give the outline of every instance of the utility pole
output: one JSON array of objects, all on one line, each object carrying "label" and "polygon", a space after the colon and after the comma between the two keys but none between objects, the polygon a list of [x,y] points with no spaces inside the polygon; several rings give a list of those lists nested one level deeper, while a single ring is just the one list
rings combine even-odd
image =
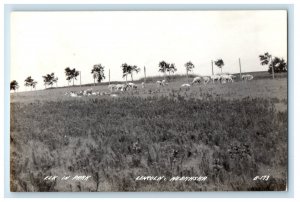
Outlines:
[{"label": "utility pole", "polygon": [[81,86],[81,71],[79,71],[80,81],[80,88]]},{"label": "utility pole", "polygon": [[146,67],[144,65],[144,83],[146,83]]},{"label": "utility pole", "polygon": [[211,60],[212,70],[212,75],[214,75],[213,62],[213,60]]},{"label": "utility pole", "polygon": [[109,70],[109,86],[110,84],[110,68]]},{"label": "utility pole", "polygon": [[242,79],[241,70],[241,61],[239,57],[239,65],[240,75],[240,79]]}]

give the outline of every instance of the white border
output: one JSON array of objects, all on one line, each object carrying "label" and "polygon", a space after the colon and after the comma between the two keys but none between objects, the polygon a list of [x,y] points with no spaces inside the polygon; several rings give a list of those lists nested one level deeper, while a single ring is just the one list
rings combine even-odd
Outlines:
[{"label": "white border", "polygon": [[[159,1],[155,0],[151,1],[127,1],[113,0],[109,1],[83,0],[32,0],[28,1],[24,0],[4,0],[2,4],[1,11],[0,19],[2,28],[4,25],[4,4],[25,4],[23,3],[50,4],[54,3],[61,4],[71,3],[73,4],[104,3],[115,4],[122,3],[120,4],[128,3],[155,3],[160,4],[173,3],[171,4],[178,3],[184,4],[193,3],[207,3],[211,4],[216,3],[216,4],[220,3],[222,4],[226,3],[249,4],[267,4],[269,3],[294,4],[294,50],[295,48],[294,56],[295,60],[294,61],[294,75],[299,75],[299,63],[296,59],[299,55],[299,39],[295,36],[299,36],[299,15],[300,11],[299,9],[299,5],[297,1],[289,1],[269,0],[259,1],[255,0],[251,1],[225,1],[221,0],[217,1],[190,1],[192,0],[184,1],[180,1],[176,0],[172,1],[163,0]],[[299,199],[299,195],[297,192],[299,185],[298,181],[295,180],[299,178],[299,173],[296,172],[299,170],[299,161],[296,154],[299,154],[299,149],[298,145],[299,141],[299,124],[297,124],[299,119],[299,92],[297,92],[296,87],[299,86],[299,78],[294,81],[294,111],[294,128],[294,146],[295,150],[294,163],[295,168],[294,171],[294,188],[295,192],[294,195],[294,199],[268,199],[274,201],[280,200],[281,201],[289,200],[289,201]],[[4,123],[4,103],[2,98],[1,101],[1,123],[0,127],[1,129],[1,134],[3,133]],[[4,84],[4,69],[2,64],[1,66],[0,81],[3,86]],[[2,48],[1,50],[0,59],[3,65],[4,63],[4,53]],[[258,198],[252,199],[242,199],[248,201],[250,200],[263,201],[269,201],[265,198],[260,199]],[[224,201],[238,201],[242,200],[235,198],[235,199],[226,198],[220,200]],[[2,166],[0,166],[1,174],[0,179],[4,179],[4,171]],[[0,97],[4,98],[4,85],[1,89]],[[3,192],[4,188],[3,183],[1,183],[1,196],[4,197]],[[1,44],[4,44],[4,39],[3,32],[1,32]],[[22,199],[22,201],[31,201],[37,199],[28,198],[26,199]],[[0,152],[2,162],[4,161],[3,157],[3,148]],[[129,198],[121,200],[124,201],[130,201],[134,200]],[[5,199],[10,201],[19,200],[17,199]],[[83,200],[81,199],[72,199],[72,201]],[[206,200],[214,201],[217,199],[207,199]],[[1,141],[2,148],[4,147],[3,141]],[[45,200],[53,200],[51,199],[42,199]],[[97,201],[100,199],[92,199]],[[172,201],[176,201],[176,199],[172,199]],[[58,201],[58,198],[53,199]],[[114,200],[113,198],[108,200]],[[181,201],[183,199],[178,199]],[[197,201],[200,199],[196,199]]]}]

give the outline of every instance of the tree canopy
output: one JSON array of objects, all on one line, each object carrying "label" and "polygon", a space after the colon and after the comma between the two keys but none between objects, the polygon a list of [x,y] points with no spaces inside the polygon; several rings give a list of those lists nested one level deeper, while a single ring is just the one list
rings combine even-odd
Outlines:
[{"label": "tree canopy", "polygon": [[31,88],[35,88],[37,84],[36,80],[35,82],[33,78],[31,78],[31,76],[27,77],[25,80],[25,84],[23,85],[27,86],[31,86]]},{"label": "tree canopy", "polygon": [[45,76],[41,76],[43,77],[45,86],[48,86],[46,85],[51,86],[56,82],[57,82],[58,78],[55,78],[55,77],[54,73],[50,73],[52,74],[46,74]]},{"label": "tree canopy", "polygon": [[138,73],[140,70],[140,68],[135,65],[128,65],[127,63],[123,63],[121,67],[122,69],[123,75],[123,79],[125,76],[127,81],[127,75],[130,74],[131,76],[132,82],[133,80],[133,72],[134,72]]},{"label": "tree canopy", "polygon": [[287,65],[284,59],[283,58],[281,59],[278,57],[274,57],[273,61],[272,59],[272,55],[267,52],[259,56],[259,58],[262,66],[268,65],[268,72],[271,73],[272,73],[272,68],[274,64],[274,73],[287,72]]},{"label": "tree canopy", "polygon": [[161,72],[166,73],[164,72],[169,72],[169,74],[172,73],[176,72],[177,70],[174,63],[171,63],[171,64],[164,61],[160,61],[162,62],[159,62],[159,72]]},{"label": "tree canopy", "polygon": [[14,90],[14,91],[19,88],[18,82],[15,80],[14,80],[10,82],[10,90]]},{"label": "tree canopy", "polygon": [[224,65],[224,61],[222,59],[218,59],[213,63],[216,63],[214,64],[220,68],[222,68]]},{"label": "tree canopy", "polygon": [[103,66],[100,64],[95,64],[93,67],[92,72],[91,70],[91,74],[93,74],[93,78],[97,80],[98,84],[99,83],[103,80],[105,79],[104,70],[104,66]]},{"label": "tree canopy", "polygon": [[[287,64],[283,58],[281,59],[277,57],[275,57],[273,61],[274,69],[274,73],[287,72]],[[268,72],[271,73],[271,68],[270,69],[269,67]]]},{"label": "tree canopy", "polygon": [[78,72],[75,68],[71,69],[68,67],[66,68],[65,69],[66,81],[67,79],[70,83],[70,80],[73,80],[73,86],[74,84],[74,79],[77,80],[77,76],[79,75],[79,70]]},{"label": "tree canopy", "polygon": [[192,70],[195,66],[194,65],[190,60],[189,62],[185,63],[186,70],[189,72],[192,71]]}]

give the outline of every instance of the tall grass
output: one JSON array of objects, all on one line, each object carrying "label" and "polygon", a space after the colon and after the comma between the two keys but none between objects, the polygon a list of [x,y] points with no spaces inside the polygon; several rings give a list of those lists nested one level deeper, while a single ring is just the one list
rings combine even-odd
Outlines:
[{"label": "tall grass", "polygon": [[[275,177],[268,184],[256,182],[252,180],[256,175],[266,175],[261,172],[261,168],[287,168],[287,112],[277,112],[274,108],[274,104],[272,100],[258,98],[251,98],[227,100],[207,96],[202,100],[191,97],[187,100],[185,96],[175,93],[171,96],[142,97],[123,97],[115,99],[92,99],[34,102],[26,104],[17,102],[11,104],[11,191],[201,191],[224,190],[284,190],[286,183],[286,173],[282,174],[281,178]],[[170,177],[175,176],[208,176],[208,180],[204,182],[162,182],[158,183],[143,181],[134,181],[138,175],[154,175]],[[69,183],[60,181],[48,182],[41,180],[47,175],[63,175],[91,175],[92,179],[87,182],[76,182]]]}]

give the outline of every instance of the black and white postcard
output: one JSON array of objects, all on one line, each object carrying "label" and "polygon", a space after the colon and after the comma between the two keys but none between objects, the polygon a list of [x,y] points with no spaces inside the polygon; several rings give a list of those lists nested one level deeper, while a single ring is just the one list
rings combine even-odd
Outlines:
[{"label": "black and white postcard", "polygon": [[219,191],[286,191],[288,182],[288,27],[288,10],[203,10],[197,11],[55,11],[46,12],[14,11],[10,16],[10,192],[196,192]]}]

